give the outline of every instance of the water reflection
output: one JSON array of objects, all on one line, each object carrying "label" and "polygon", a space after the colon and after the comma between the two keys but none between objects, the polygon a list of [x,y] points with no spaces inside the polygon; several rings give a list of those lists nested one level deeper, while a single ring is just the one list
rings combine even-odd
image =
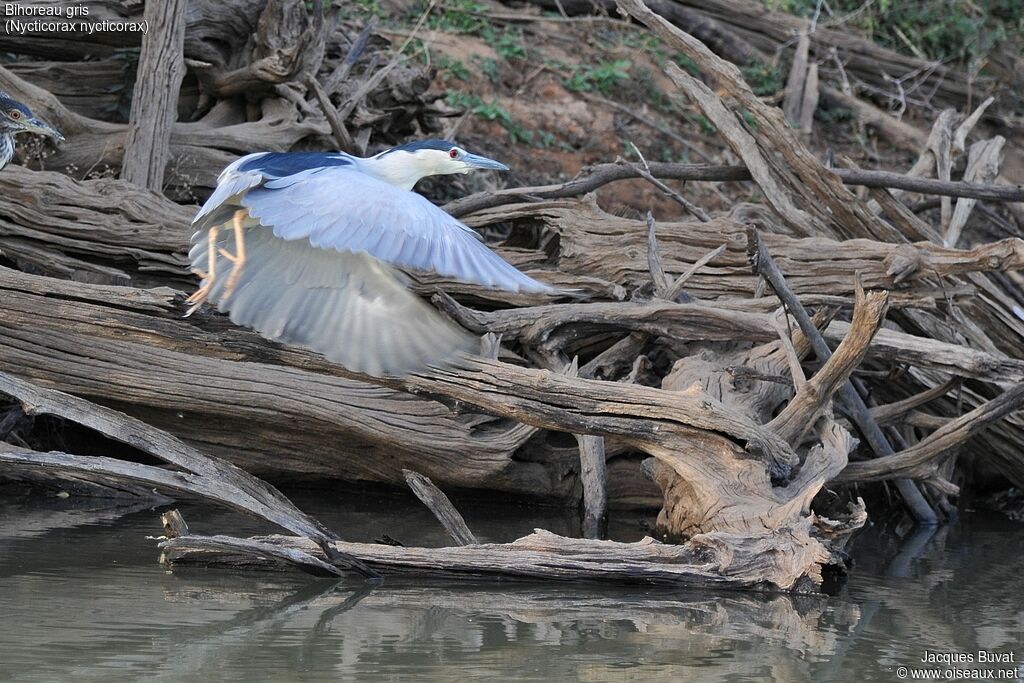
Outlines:
[{"label": "water reflection", "polygon": [[[498,678],[600,681],[639,680],[891,680],[894,667],[916,663],[924,650],[971,651],[980,648],[1014,650],[1024,658],[1024,582],[1019,563],[1024,529],[995,519],[967,515],[960,526],[911,535],[901,542],[876,530],[860,536],[851,550],[859,565],[846,592],[833,598],[727,593],[688,593],[659,590],[610,590],[593,586],[467,585],[390,580],[377,587],[351,580],[334,583],[299,574],[182,569],[170,574],[156,564],[154,544],[144,536],[159,533],[157,514],[151,510],[76,518],[77,526],[41,532],[27,505],[15,513],[7,506],[0,513],[0,679],[51,680],[73,677],[99,680],[244,678],[301,680]],[[388,513],[341,511],[348,532],[370,539],[385,531],[407,541],[444,542],[443,535],[414,505],[390,504]],[[469,523],[490,539],[505,540],[542,523],[535,510],[496,519],[493,510],[468,508]],[[197,506],[184,512],[192,525],[235,529],[249,522]],[[30,537],[19,528],[27,524],[35,529]],[[556,519],[545,526],[570,524]]]}]

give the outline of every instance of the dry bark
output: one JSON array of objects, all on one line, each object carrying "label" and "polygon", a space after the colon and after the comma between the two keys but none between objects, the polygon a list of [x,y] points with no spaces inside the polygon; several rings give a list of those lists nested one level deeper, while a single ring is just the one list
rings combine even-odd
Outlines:
[{"label": "dry bark", "polygon": [[158,3],[147,3],[144,18],[150,27],[143,40],[138,70],[139,74],[135,87],[121,173],[122,179],[158,192],[163,188],[165,167],[168,161],[171,128],[177,117],[178,94],[185,71],[183,51],[187,0],[165,0]]},{"label": "dry bark", "polygon": [[403,470],[403,475],[407,483],[414,493],[430,510],[457,544],[462,546],[475,545],[479,543],[461,515],[454,507],[451,502],[443,492],[426,477],[410,470]]},{"label": "dry bark", "polygon": [[[768,534],[733,534],[721,532],[696,536],[684,545],[663,544],[649,538],[635,543],[570,539],[541,530],[508,544],[491,544],[444,548],[415,548],[340,542],[333,543],[335,550],[357,558],[382,575],[413,575],[465,581],[485,579],[542,580],[551,582],[586,581],[616,584],[818,592],[822,581],[820,573],[807,574],[806,567],[820,567],[835,561],[812,533],[813,521],[807,520],[799,526],[780,529]],[[239,561],[222,550],[239,550],[240,546],[214,546],[201,537],[182,537],[161,542],[165,560],[172,565],[194,563],[232,566]],[[318,555],[317,546],[297,537],[272,536],[257,538],[258,542]],[[246,558],[245,565],[250,567],[253,560]]]}]

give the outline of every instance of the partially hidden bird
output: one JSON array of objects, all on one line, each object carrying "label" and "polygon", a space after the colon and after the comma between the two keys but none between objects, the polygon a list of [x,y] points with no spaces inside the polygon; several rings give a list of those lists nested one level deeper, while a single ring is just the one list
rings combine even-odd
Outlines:
[{"label": "partially hidden bird", "polygon": [[52,126],[34,115],[28,107],[12,98],[6,92],[0,91],[0,170],[7,166],[14,156],[15,148],[15,135],[23,133],[35,133],[51,137],[57,142],[63,141],[64,137]]},{"label": "partially hidden bird", "polygon": [[520,272],[490,249],[478,233],[412,190],[421,177],[467,173],[476,169],[509,170],[503,163],[468,152],[449,141],[433,139],[404,144],[363,159],[343,152],[256,153],[240,158],[222,171],[215,189],[196,216],[189,258],[193,270],[203,281],[189,299],[189,315],[207,300],[237,324],[250,327],[265,337],[313,349],[350,370],[373,375],[401,376],[454,362],[479,348],[479,341],[407,289],[408,279],[400,270],[429,273],[512,292],[549,293],[559,291]]}]

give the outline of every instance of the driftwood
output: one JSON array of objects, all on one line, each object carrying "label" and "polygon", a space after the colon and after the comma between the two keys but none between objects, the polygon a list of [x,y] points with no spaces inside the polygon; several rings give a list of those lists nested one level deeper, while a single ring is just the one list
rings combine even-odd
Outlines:
[{"label": "driftwood", "polygon": [[185,71],[183,49],[187,0],[168,0],[164,2],[147,4],[143,20],[150,25],[150,32],[143,38],[139,68],[139,73],[132,101],[131,115],[122,164],[122,178],[140,186],[157,191],[162,190],[165,170],[169,156],[170,130],[176,118],[178,93]]},{"label": "driftwood", "polygon": [[[485,336],[484,353],[458,366],[398,379],[355,375],[303,350],[271,343],[207,310],[182,320],[182,300],[193,282],[184,265],[194,205],[225,164],[250,150],[340,146],[354,150],[430,130],[435,113],[425,74],[401,58],[426,15],[398,49],[389,51],[373,26],[353,27],[297,0],[238,3],[222,27],[209,22],[216,9],[201,1],[190,2],[180,54],[190,73],[182,87],[164,89],[182,105],[167,142],[171,161],[132,170],[149,145],[125,147],[130,128],[148,117],[135,112],[130,126],[107,119],[98,108],[78,110],[31,83],[31,68],[0,69],[0,84],[68,133],[69,143],[51,154],[0,174],[0,295],[0,390],[25,408],[71,419],[164,460],[167,468],[0,443],[3,471],[82,480],[127,494],[140,483],[174,495],[197,494],[245,510],[298,535],[250,538],[195,536],[173,519],[163,547],[170,563],[202,562],[254,567],[283,562],[325,576],[351,566],[365,573],[619,582],[818,591],[826,569],[844,570],[843,544],[866,519],[862,504],[841,512],[813,501],[826,485],[894,479],[921,521],[930,521],[961,482],[950,465],[965,442],[990,445],[985,458],[1015,484],[1024,481],[1024,420],[1022,416],[1024,315],[1015,314],[1014,274],[1024,266],[1024,242],[1016,236],[985,244],[972,240],[968,220],[978,203],[1024,201],[1024,189],[999,178],[1000,141],[966,144],[987,103],[961,124],[954,114],[941,114],[919,162],[906,174],[822,166],[779,111],[752,93],[736,69],[678,26],[693,26],[717,50],[747,61],[767,55],[756,20],[743,30],[715,4],[655,3],[667,21],[637,0],[620,0],[618,6],[696,64],[706,83],[669,64],[666,75],[713,125],[742,166],[617,162],[595,166],[566,183],[477,194],[449,203],[449,210],[486,234],[512,235],[498,253],[537,278],[574,292],[571,296],[513,295],[417,275],[414,287],[464,327]],[[456,548],[403,548],[347,543],[235,466],[267,476],[338,478],[411,485],[461,546]],[[513,543],[481,545],[438,486],[504,492],[582,507],[585,541],[539,532]],[[602,211],[592,193],[613,181],[640,177],[651,183],[696,219],[643,221]],[[824,30],[806,32],[806,59],[794,67],[789,111],[806,128],[818,89],[813,77],[827,40],[852,53],[862,45]],[[715,216],[672,187],[672,180],[754,181],[766,205],[739,204]],[[657,536],[680,543],[598,541],[609,506],[623,503],[659,506]],[[97,80],[115,74],[112,36],[70,36],[66,50],[107,55],[91,72]],[[959,95],[958,77],[938,68],[922,77],[939,101]],[[940,194],[938,226],[903,203],[909,193]],[[151,185],[163,170],[170,198],[106,176],[123,167],[125,175]],[[850,192],[851,184],[870,188],[877,206]],[[46,37],[28,35],[22,53],[33,53]],[[955,180],[957,155],[967,155],[968,173]],[[99,16],[120,10],[113,3],[93,3]],[[569,2],[567,12],[591,11],[594,5]],[[751,248],[760,255],[755,273],[747,260]]]},{"label": "driftwood", "polygon": [[[209,457],[189,447],[174,437],[133,418],[64,393],[40,388],[8,375],[0,374],[0,391],[19,400],[28,414],[54,414],[87,426],[113,439],[127,443],[186,471],[174,472],[150,466],[100,458],[74,456],[57,453],[40,454],[3,443],[2,461],[31,469],[55,469],[58,475],[79,476],[87,480],[94,477],[103,483],[105,477],[158,486],[179,493],[193,493],[259,516],[277,525],[302,534],[325,547],[335,536],[318,522],[300,511],[272,486],[227,463]],[[357,560],[340,555],[336,559],[365,575],[373,574]]]},{"label": "driftwood", "polygon": [[449,499],[426,477],[410,470],[403,470],[403,476],[414,493],[431,511],[456,543],[463,546],[479,544],[477,540],[461,515],[454,507]]},{"label": "driftwood", "polygon": [[[790,440],[801,437],[805,429],[808,415],[814,416],[825,407],[823,403],[834,393],[838,392],[844,411],[848,413],[875,453],[879,457],[893,455],[894,449],[869,412],[863,400],[847,377],[840,374],[825,372],[832,366],[840,364],[832,362],[845,347],[838,347],[835,356],[787,283],[758,234],[754,232],[751,236],[750,254],[754,269],[767,280],[793,316],[823,366],[812,381],[800,386],[792,400],[772,423],[781,434]],[[917,520],[926,524],[937,524],[937,516],[911,480],[897,480],[898,490]],[[871,335],[875,334],[885,312],[884,302],[876,314]],[[851,327],[851,339],[857,330],[856,317]],[[864,343],[860,353],[866,351],[868,343]]]},{"label": "driftwood", "polygon": [[[571,539],[540,530],[508,544],[493,544],[433,549],[336,542],[334,550],[355,557],[384,576],[409,575],[479,582],[481,578],[654,585],[681,587],[707,587],[804,592],[816,592],[821,576],[806,577],[794,567],[816,566],[830,561],[805,528],[788,528],[766,536],[759,534],[746,536],[721,533],[696,536],[683,546],[663,544],[649,538],[633,543]],[[221,564],[229,561],[223,550],[241,550],[242,546],[215,545],[202,538],[182,537],[161,542],[165,558],[172,566],[181,563]],[[297,537],[271,536],[259,538],[258,542],[317,555],[317,546]]]},{"label": "driftwood", "polygon": [[[80,422],[119,440],[123,440],[192,472],[178,472],[106,458],[35,452],[4,444],[0,459],[5,466],[36,471],[53,471],[59,476],[98,481],[129,481],[154,485],[165,491],[197,494],[262,517],[286,528],[300,530],[314,539],[278,537],[247,539],[185,535],[188,527],[180,519],[164,518],[173,535],[160,544],[171,563],[197,552],[238,554],[286,562],[319,575],[339,575],[338,567],[353,569],[373,577],[377,567],[389,573],[413,571],[420,575],[465,576],[491,576],[554,580],[585,580],[653,584],[817,591],[822,582],[821,566],[835,562],[826,548],[811,533],[812,519],[769,535],[720,532],[694,537],[685,546],[665,546],[649,539],[635,544],[571,540],[542,531],[507,546],[476,545],[471,533],[462,528],[468,548],[431,550],[334,542],[331,532],[296,509],[273,488],[236,469],[198,453],[168,435],[121,414],[68,395],[39,388],[8,376],[0,376],[0,390],[19,399],[33,413],[54,413]],[[834,538],[835,524],[822,520]],[[785,545],[787,552],[765,552]],[[855,514],[854,527],[864,521]]]}]

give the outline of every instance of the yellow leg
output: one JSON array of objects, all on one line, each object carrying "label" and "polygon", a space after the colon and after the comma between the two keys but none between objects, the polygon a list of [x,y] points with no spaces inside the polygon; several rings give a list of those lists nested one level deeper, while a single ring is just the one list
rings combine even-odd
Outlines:
[{"label": "yellow leg", "polygon": [[218,226],[212,226],[208,232],[208,271],[204,273],[203,271],[196,269],[193,272],[202,278],[202,285],[185,302],[192,305],[184,316],[189,317],[208,297],[211,291],[216,278],[216,259],[217,251],[216,242],[218,238],[219,230]]},{"label": "yellow leg", "polygon": [[227,300],[233,292],[241,275],[246,259],[243,221],[246,215],[246,210],[237,210],[233,217],[233,225],[236,253],[232,255],[222,248],[218,252],[233,263],[232,270],[225,285],[222,301]]}]

